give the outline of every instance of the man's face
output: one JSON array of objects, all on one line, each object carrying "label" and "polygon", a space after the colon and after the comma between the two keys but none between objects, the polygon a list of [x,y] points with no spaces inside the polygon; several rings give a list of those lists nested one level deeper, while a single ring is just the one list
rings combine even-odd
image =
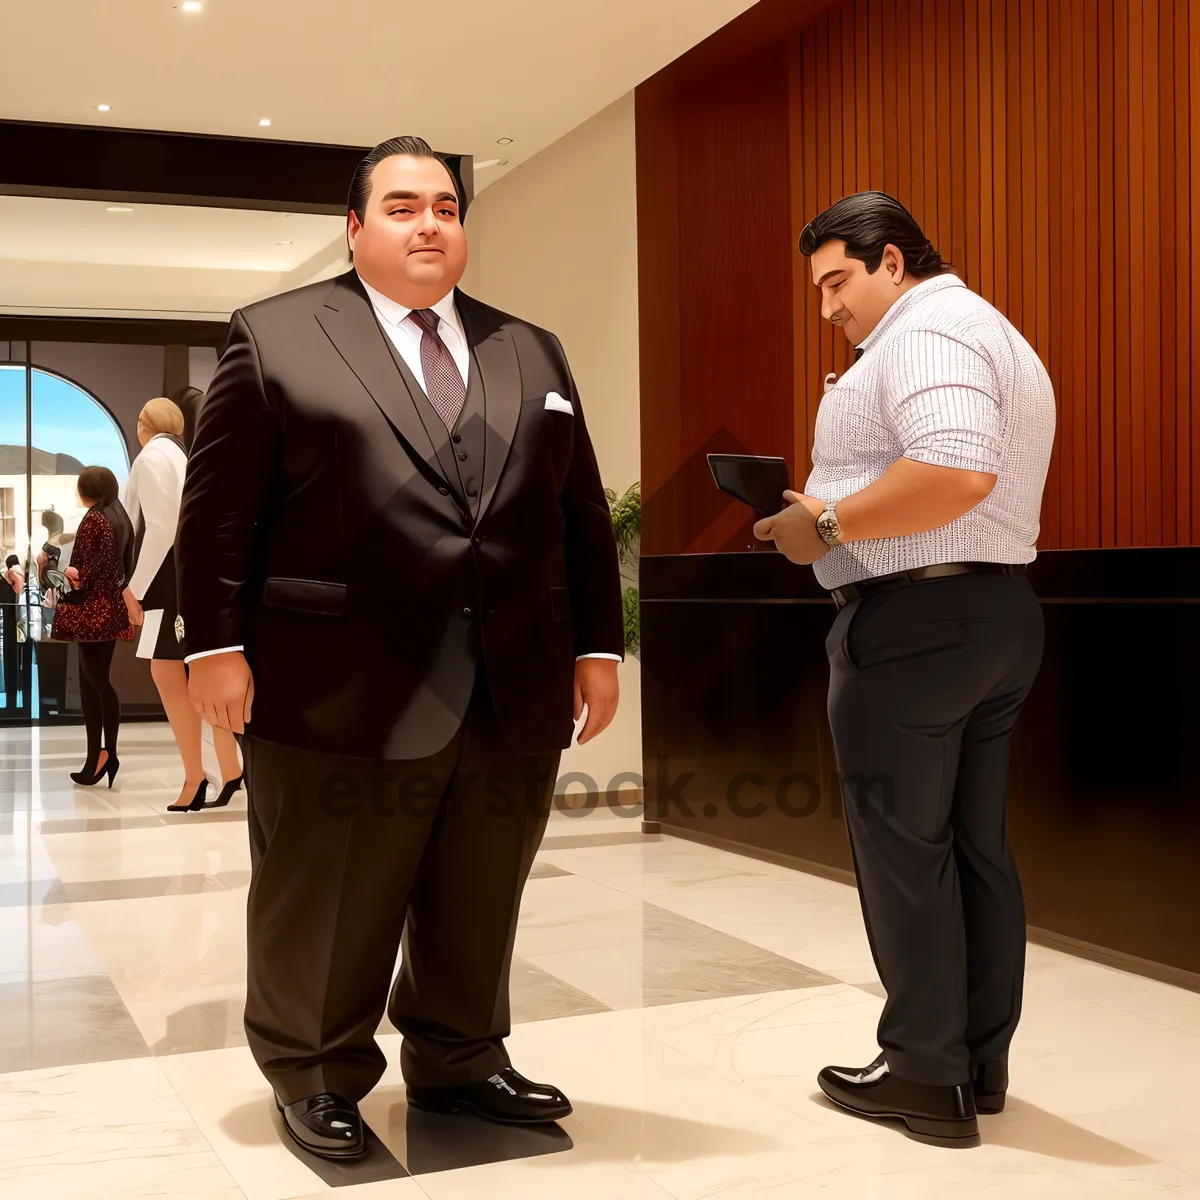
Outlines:
[{"label": "man's face", "polygon": [[371,192],[361,224],[353,211],[348,218],[348,234],[356,269],[365,281],[391,299],[410,308],[429,308],[457,287],[467,264],[467,245],[453,182],[445,165],[434,159],[403,155],[387,158],[374,168]]},{"label": "man's face", "polygon": [[895,247],[888,245],[878,268],[872,275],[864,262],[846,255],[844,241],[825,242],[811,257],[812,277],[822,294],[822,316],[844,331],[851,344],[857,346],[870,335],[905,288],[906,280],[902,253]]}]

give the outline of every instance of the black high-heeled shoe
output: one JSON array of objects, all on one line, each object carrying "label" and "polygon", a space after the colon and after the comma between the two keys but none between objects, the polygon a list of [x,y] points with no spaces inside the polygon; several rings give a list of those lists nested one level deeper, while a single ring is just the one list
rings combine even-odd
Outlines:
[{"label": "black high-heeled shoe", "polygon": [[206,807],[215,808],[227,806],[235,793],[241,789],[244,776],[240,775],[234,779],[224,784],[217,798]]},{"label": "black high-heeled shoe", "polygon": [[120,763],[115,756],[110,754],[102,767],[97,770],[94,765],[85,764],[83,771],[71,773],[70,777],[77,785],[90,787],[94,786],[107,776],[108,780],[108,787],[111,791]]},{"label": "black high-heeled shoe", "polygon": [[181,806],[177,803],[167,806],[166,812],[181,813],[192,811],[199,811],[205,807],[208,783],[206,778],[199,786],[192,800],[186,804]]}]

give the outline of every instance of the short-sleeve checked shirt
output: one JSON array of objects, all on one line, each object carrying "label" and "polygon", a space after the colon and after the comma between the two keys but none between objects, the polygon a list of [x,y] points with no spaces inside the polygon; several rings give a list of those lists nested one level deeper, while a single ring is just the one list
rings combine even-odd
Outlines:
[{"label": "short-sleeve checked shirt", "polygon": [[1042,496],[1053,444],[1056,416],[1052,382],[1033,349],[1002,314],[949,273],[926,280],[899,298],[861,347],[861,356],[822,398],[816,421],[812,472],[803,490],[809,495],[833,504],[875,482],[898,458],[996,474],[996,487],[983,502],[947,526],[919,534],[847,543],[833,548],[813,565],[818,583],[830,589],[871,577],[938,563],[965,561],[1027,563],[1035,558]]}]

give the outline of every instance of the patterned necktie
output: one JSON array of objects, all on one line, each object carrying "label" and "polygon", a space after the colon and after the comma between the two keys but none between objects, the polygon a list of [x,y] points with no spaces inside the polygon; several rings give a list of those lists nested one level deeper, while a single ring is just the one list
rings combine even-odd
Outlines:
[{"label": "patterned necktie", "polygon": [[426,393],[448,430],[452,429],[463,407],[466,396],[465,384],[453,357],[438,333],[439,316],[430,309],[412,311],[409,316],[422,330],[420,353]]}]

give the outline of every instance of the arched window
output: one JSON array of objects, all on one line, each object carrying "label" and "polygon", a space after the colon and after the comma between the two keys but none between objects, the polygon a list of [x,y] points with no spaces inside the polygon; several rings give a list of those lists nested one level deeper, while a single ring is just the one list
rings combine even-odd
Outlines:
[{"label": "arched window", "polygon": [[83,514],[76,493],[76,478],[85,465],[103,465],[112,470],[123,489],[128,477],[130,466],[126,440],[117,422],[101,401],[73,381],[37,366],[30,369],[32,405],[27,405],[26,366],[0,363],[0,550],[17,552],[23,560],[30,546],[34,555],[49,535],[60,531],[73,532]]}]

